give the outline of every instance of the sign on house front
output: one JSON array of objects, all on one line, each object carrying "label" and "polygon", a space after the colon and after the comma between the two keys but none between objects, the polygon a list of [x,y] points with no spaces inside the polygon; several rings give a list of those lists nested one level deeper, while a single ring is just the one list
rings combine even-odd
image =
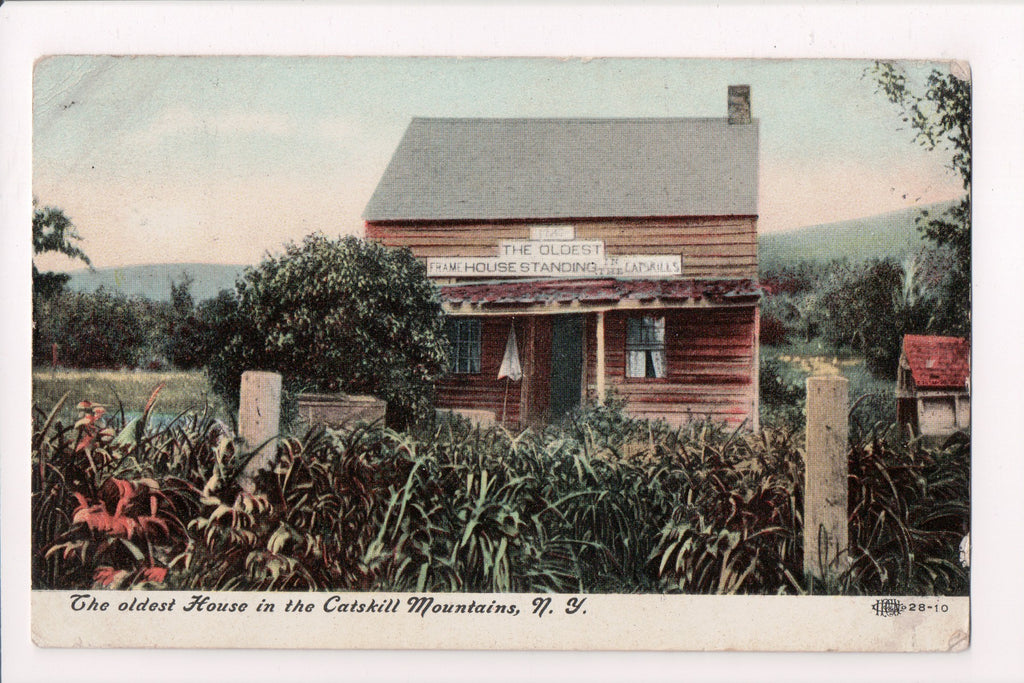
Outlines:
[{"label": "sign on house front", "polygon": [[433,257],[427,259],[428,277],[475,277],[488,276],[511,277],[620,277],[651,278],[680,276],[682,272],[682,255],[607,255],[603,240],[577,240],[572,226],[539,226],[532,228],[529,239],[499,241],[497,257]]}]

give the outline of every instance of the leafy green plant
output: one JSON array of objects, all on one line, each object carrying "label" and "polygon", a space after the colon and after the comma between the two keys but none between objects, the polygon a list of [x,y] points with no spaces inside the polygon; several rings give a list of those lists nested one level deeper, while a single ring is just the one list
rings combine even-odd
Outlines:
[{"label": "leafy green plant", "polygon": [[961,200],[946,210],[933,214],[923,210],[917,220],[918,228],[925,237],[941,247],[948,247],[955,257],[943,281],[944,292],[936,312],[938,331],[943,334],[969,335],[971,330],[971,257],[972,121],[972,88],[970,79],[951,71],[947,74],[933,68],[923,85],[908,83],[907,73],[894,62],[876,62],[864,72],[875,81],[883,95],[899,109],[902,122],[908,123],[915,142],[925,148],[949,155],[950,166],[961,178],[965,193]]},{"label": "leafy green plant", "polygon": [[228,327],[233,332],[208,367],[215,390],[235,406],[241,373],[248,369],[275,370],[284,375],[286,389],[322,390],[374,395],[389,402],[389,422],[400,426],[415,418],[423,418],[432,411],[433,383],[444,371],[446,356],[441,307],[435,287],[426,279],[425,268],[407,249],[391,249],[352,237],[331,240],[318,233],[305,238],[301,245],[289,244],[281,256],[269,256],[256,267],[247,269],[236,285],[237,307]]},{"label": "leafy green plant", "polygon": [[145,431],[145,426],[161,387],[156,387],[143,413],[142,423],[130,423],[119,432],[105,423],[106,408],[84,400],[77,405],[80,417],[72,427],[64,427],[55,419],[67,395],[53,408],[34,435],[33,502],[33,546],[37,556],[33,566],[33,583],[38,587],[71,587],[95,584],[116,587],[163,580],[166,574],[165,562],[168,551],[185,533],[173,501],[164,494],[160,483],[151,478],[122,476]]},{"label": "leafy green plant", "polygon": [[901,445],[893,428],[888,433],[876,434],[851,448],[849,481],[851,566],[845,580],[846,591],[860,593],[920,595],[966,595],[969,589],[969,572],[958,560],[959,542],[968,533],[970,517],[969,496],[970,444],[964,435],[954,435],[939,449],[926,448],[919,441]]},{"label": "leafy green plant", "polygon": [[34,303],[33,362],[49,365],[51,361],[51,347],[55,342],[58,346],[59,363],[66,366],[103,368],[134,367],[142,358],[147,341],[144,325],[133,302],[122,295],[101,288],[94,293],[72,292],[59,293],[49,298],[40,298]]},{"label": "leafy green plant", "polygon": [[676,508],[669,523],[661,531],[658,547],[651,557],[658,563],[658,573],[663,585],[687,593],[767,593],[800,590],[794,576],[802,561],[800,519],[802,503],[802,453],[792,445],[792,434],[787,431],[765,430],[761,438],[735,433],[724,437],[705,426],[698,432],[687,435],[682,453],[688,456],[682,468],[688,473],[685,504]]},{"label": "leafy green plant", "polygon": [[760,358],[759,377],[759,390],[761,419],[763,423],[784,426],[792,430],[796,430],[803,425],[805,419],[804,406],[806,399],[806,383],[807,373],[799,371],[791,365],[780,360],[775,353],[763,350]]},{"label": "leafy green plant", "polygon": [[875,432],[851,445],[849,570],[830,585],[807,585],[802,578],[803,434],[768,426],[758,435],[705,422],[679,428],[630,418],[614,405],[584,407],[563,424],[512,434],[500,426],[484,429],[451,417],[403,434],[378,424],[358,424],[342,430],[313,429],[298,437],[281,436],[273,465],[255,478],[255,491],[243,491],[235,481],[248,456],[227,426],[205,414],[184,413],[168,423],[151,420],[160,388],[156,389],[138,419],[127,423],[87,400],[78,404],[79,420],[64,426],[58,416],[66,396],[47,414],[37,411],[33,432],[33,585],[38,588],[159,586],[177,589],[754,593],[761,594],[814,592],[959,594],[967,590],[967,571],[956,563],[957,545],[968,528],[968,441],[954,438],[939,450],[900,441],[895,432]]},{"label": "leafy green plant", "polygon": [[[91,268],[91,261],[79,245],[81,238],[72,222],[60,208],[48,206],[39,207],[37,198],[33,196],[32,242],[34,254],[59,253],[71,259],[81,261]],[[33,261],[32,270],[33,294],[36,299],[48,299],[61,293],[70,279],[66,273],[48,272],[40,272]]]}]

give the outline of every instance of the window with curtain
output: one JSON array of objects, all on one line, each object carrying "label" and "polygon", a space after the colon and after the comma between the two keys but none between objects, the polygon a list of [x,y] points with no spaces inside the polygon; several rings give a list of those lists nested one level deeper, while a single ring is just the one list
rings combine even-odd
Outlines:
[{"label": "window with curtain", "polygon": [[449,372],[456,374],[474,374],[480,372],[481,347],[480,320],[471,318],[449,318],[446,323],[446,330],[449,346]]},{"label": "window with curtain", "polygon": [[627,324],[626,357],[626,376],[630,378],[662,378],[666,376],[665,329],[665,317],[642,316],[628,319]]}]

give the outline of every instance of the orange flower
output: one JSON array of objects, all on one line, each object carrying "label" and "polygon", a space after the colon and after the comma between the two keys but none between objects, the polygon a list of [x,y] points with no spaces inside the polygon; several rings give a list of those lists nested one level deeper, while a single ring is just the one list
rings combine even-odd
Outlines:
[{"label": "orange flower", "polygon": [[144,570],[141,575],[142,581],[149,581],[161,583],[165,580],[167,572],[167,568],[155,567],[151,567]]},{"label": "orange flower", "polygon": [[118,570],[108,566],[101,566],[96,569],[93,578],[94,583],[102,587],[107,587],[118,584],[128,575],[128,571],[124,570]]},{"label": "orange flower", "polygon": [[106,412],[105,407],[100,404],[95,404],[88,401],[82,401],[77,406],[79,413],[79,420],[75,423],[75,428],[80,430],[80,437],[79,442],[76,447],[76,452],[84,450],[88,448],[96,438],[100,431],[98,422]]},{"label": "orange flower", "polygon": [[[81,493],[73,492],[79,503],[73,514],[72,523],[83,523],[93,530],[131,539],[137,533],[144,536],[155,528],[161,529],[165,535],[169,533],[168,524],[157,515],[159,502],[151,479],[136,483],[111,477],[104,483],[99,492],[100,501],[91,505]],[[148,497],[148,514],[138,514],[139,503],[145,506],[145,497]]]}]

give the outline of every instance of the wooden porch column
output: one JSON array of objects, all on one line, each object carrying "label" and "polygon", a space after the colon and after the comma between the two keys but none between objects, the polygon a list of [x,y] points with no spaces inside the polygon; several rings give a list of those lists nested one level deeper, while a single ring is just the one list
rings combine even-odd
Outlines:
[{"label": "wooden porch column", "polygon": [[520,427],[530,422],[535,408],[532,396],[534,390],[536,325],[535,316],[526,316],[526,322],[525,337],[521,352],[522,367],[523,375],[520,387]]},{"label": "wooden porch column", "polygon": [[606,372],[605,357],[605,311],[598,311],[596,314],[596,326],[595,333],[596,341],[595,348],[596,362],[595,381],[598,403],[604,403],[606,395],[606,380],[605,376]]}]

